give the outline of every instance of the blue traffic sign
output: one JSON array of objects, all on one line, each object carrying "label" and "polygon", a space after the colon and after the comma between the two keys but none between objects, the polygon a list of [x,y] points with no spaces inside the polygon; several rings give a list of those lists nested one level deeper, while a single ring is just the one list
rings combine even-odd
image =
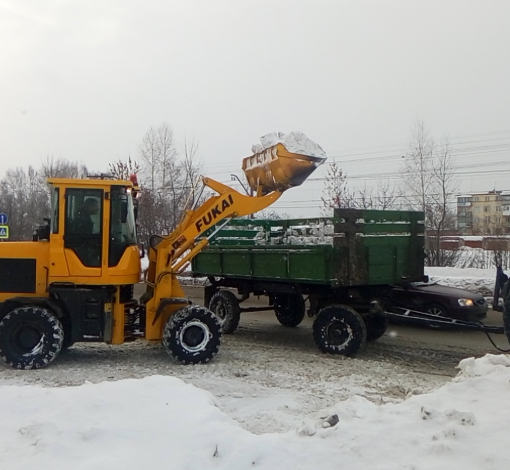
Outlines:
[{"label": "blue traffic sign", "polygon": [[9,227],[5,225],[0,225],[0,239],[8,239],[9,237]]},{"label": "blue traffic sign", "polygon": [[0,213],[0,225],[4,225],[7,224],[8,220],[8,216],[4,213]]}]

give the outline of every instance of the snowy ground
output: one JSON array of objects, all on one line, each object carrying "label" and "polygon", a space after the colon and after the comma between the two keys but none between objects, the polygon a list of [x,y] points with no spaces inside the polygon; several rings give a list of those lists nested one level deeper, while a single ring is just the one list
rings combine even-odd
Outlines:
[{"label": "snowy ground", "polygon": [[[295,328],[292,338],[279,337],[279,327],[268,330],[241,329],[237,334],[225,337],[219,356],[208,366],[183,367],[170,360],[160,346],[137,342],[118,347],[99,344],[77,345],[65,353],[48,369],[36,371],[16,371],[0,365],[0,468],[19,469],[133,469],[152,464],[171,469],[241,469],[245,468],[312,469],[502,469],[510,465],[506,428],[510,412],[505,405],[510,377],[510,358],[506,355],[492,355],[463,361],[457,378],[452,365],[468,355],[462,348],[446,348],[437,352],[418,342],[405,350],[391,333],[354,359],[318,354],[308,333]],[[427,273],[442,283],[466,287],[459,279],[492,279],[492,272],[444,269]]]}]

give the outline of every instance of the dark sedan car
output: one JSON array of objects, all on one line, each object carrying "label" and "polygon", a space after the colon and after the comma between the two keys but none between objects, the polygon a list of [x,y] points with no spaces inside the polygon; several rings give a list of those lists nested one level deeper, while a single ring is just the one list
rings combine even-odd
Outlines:
[{"label": "dark sedan car", "polygon": [[449,317],[455,319],[467,321],[478,321],[486,318],[488,307],[486,300],[482,295],[462,289],[440,285],[435,283],[411,283],[404,286],[396,286],[392,291],[390,297],[390,304],[400,307],[427,313],[441,317]]}]

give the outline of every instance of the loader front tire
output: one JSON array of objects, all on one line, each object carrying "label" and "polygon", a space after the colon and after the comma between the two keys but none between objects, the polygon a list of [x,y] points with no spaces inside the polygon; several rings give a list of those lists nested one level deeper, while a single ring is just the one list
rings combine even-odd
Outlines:
[{"label": "loader front tire", "polygon": [[240,308],[238,299],[231,291],[225,290],[220,290],[211,297],[209,305],[209,309],[215,314],[219,321],[222,333],[229,334],[234,332],[238,327],[240,319]]},{"label": "loader front tire", "polygon": [[344,305],[332,305],[324,308],[318,313],[313,325],[313,335],[314,341],[320,350],[326,353],[333,354],[351,356],[355,355],[358,351],[366,342],[367,333],[365,324],[361,316],[353,309]]},{"label": "loader front tire", "polygon": [[170,317],[165,326],[163,333],[163,342],[166,352],[182,364],[192,364],[207,363],[218,353],[221,337],[221,333],[220,324],[216,316],[209,310],[203,307],[193,305],[184,308],[178,311]]},{"label": "loader front tire", "polygon": [[38,369],[47,366],[55,359],[62,349],[64,337],[64,331],[61,323],[57,316],[50,310],[40,306],[30,305],[16,308],[3,317],[0,323],[0,357],[10,366],[17,369]]}]

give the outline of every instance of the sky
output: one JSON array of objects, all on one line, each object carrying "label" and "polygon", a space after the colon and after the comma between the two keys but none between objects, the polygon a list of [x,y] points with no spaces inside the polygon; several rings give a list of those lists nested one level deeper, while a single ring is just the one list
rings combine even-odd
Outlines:
[{"label": "sky", "polygon": [[[302,423],[283,432],[272,432],[270,423],[300,410],[290,391],[276,388],[266,390],[266,396],[258,399],[253,393],[236,393],[239,404],[246,402],[253,414],[262,412],[261,425],[268,422],[268,431],[255,434],[245,429],[224,410],[217,397],[176,377],[156,376],[112,382],[88,383],[73,387],[43,387],[39,385],[0,385],[0,412],[3,420],[0,429],[0,463],[3,468],[30,469],[37,468],[93,470],[113,468],[125,470],[149,468],[241,470],[246,469],[313,469],[436,470],[500,470],[510,466],[510,450],[508,446],[508,424],[510,413],[507,402],[510,373],[509,355],[487,355],[479,359],[467,358],[460,362],[458,376],[430,393],[417,393],[400,402],[373,395],[368,399],[351,390],[351,397],[304,417]],[[348,382],[350,377],[338,377]]]},{"label": "sky", "polygon": [[[457,162],[459,192],[509,189],[510,157],[510,63],[508,59],[510,3],[506,0],[384,0],[214,0],[149,0],[142,3],[131,0],[90,0],[85,3],[61,0],[0,0],[0,127],[0,176],[13,165],[38,166],[47,155],[82,162],[95,171],[106,171],[108,161],[138,156],[140,142],[149,128],[167,123],[174,131],[179,148],[189,138],[199,143],[199,156],[207,176],[229,183],[231,173],[241,175],[241,162],[261,136],[271,132],[302,131],[343,168],[352,186],[375,185],[378,180],[389,178],[399,184],[397,174],[417,120],[422,120],[436,140],[449,138]],[[284,195],[276,206],[295,216],[306,211],[313,213],[319,206],[327,165],[322,166],[310,181]]]}]

